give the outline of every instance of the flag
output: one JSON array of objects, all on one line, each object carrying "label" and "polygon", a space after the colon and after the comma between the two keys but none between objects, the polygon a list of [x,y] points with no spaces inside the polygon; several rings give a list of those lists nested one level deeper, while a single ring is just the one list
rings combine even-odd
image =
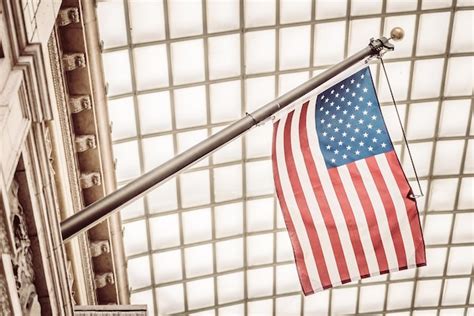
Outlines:
[{"label": "flag", "polygon": [[416,202],[396,154],[383,119],[369,68],[365,67],[349,76],[321,93],[298,105],[289,113],[274,123],[272,158],[274,179],[277,195],[292,245],[301,286],[305,295],[370,276],[426,265],[425,249]]}]

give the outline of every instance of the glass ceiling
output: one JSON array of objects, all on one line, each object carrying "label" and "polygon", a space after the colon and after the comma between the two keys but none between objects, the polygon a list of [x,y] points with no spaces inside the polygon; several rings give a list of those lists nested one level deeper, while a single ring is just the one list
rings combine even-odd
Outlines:
[{"label": "glass ceiling", "polygon": [[[290,243],[274,194],[270,157],[272,123],[254,129],[122,210],[122,217],[132,303],[147,303],[151,314],[234,315],[265,315],[368,314],[394,312],[404,315],[474,315],[473,267],[474,259],[474,141],[473,104],[474,42],[473,38],[474,2],[470,0],[411,1],[407,0],[201,0],[142,0],[97,0],[97,8],[108,94],[117,179],[119,186],[160,164],[262,105],[367,45],[369,38],[389,34],[391,27],[402,26],[406,33],[405,40],[396,43],[396,51],[385,55],[386,66],[402,117],[425,196],[418,200],[427,248],[428,267],[371,278],[305,297],[301,294]],[[400,129],[380,65],[372,64],[383,112],[405,170],[416,192],[417,188],[406,150],[402,145]]]}]

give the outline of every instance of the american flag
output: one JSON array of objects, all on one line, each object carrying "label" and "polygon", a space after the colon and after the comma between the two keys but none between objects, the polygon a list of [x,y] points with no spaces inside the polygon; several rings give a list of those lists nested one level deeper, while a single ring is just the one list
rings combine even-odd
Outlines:
[{"label": "american flag", "polygon": [[293,248],[299,278],[305,295],[366,277],[425,265],[425,250],[416,203],[412,196],[412,192],[395,152],[382,116],[369,68],[365,67],[300,105],[274,123],[272,158],[274,179],[278,198]]}]

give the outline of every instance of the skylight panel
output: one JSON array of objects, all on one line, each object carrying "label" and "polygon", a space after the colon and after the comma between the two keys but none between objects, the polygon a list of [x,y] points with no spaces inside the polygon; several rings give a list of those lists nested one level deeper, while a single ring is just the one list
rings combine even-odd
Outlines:
[{"label": "skylight panel", "polygon": [[123,50],[121,51],[111,52],[102,54],[103,65],[107,84],[107,92],[108,96],[111,96],[130,92],[132,89],[130,67],[129,55],[127,50]]},{"label": "skylight panel", "polygon": [[446,260],[447,252],[447,248],[426,248],[426,260],[430,263],[425,266],[418,269],[419,275],[421,277],[431,277],[442,276],[444,272]]},{"label": "skylight panel", "polygon": [[354,314],[356,310],[356,306],[357,288],[337,288],[332,290],[332,311],[335,315],[348,314]]},{"label": "skylight panel", "polygon": [[207,129],[197,129],[199,130],[194,130],[187,132],[183,132],[178,134],[178,152],[180,153],[185,151],[200,142],[208,137]]},{"label": "skylight panel", "polygon": [[421,14],[420,21],[417,44],[417,55],[428,55],[441,54],[445,52],[448,32],[449,20],[450,12],[442,12],[438,13]]},{"label": "skylight panel", "polygon": [[247,32],[245,34],[245,72],[248,74],[272,71],[275,71],[275,30],[263,30],[265,31]]},{"label": "skylight panel", "polygon": [[372,19],[353,20],[350,22],[349,41],[349,55],[353,54],[362,49],[368,46],[370,38],[378,38],[380,35],[380,26],[381,18],[370,18]]},{"label": "skylight panel", "polygon": [[399,16],[392,16],[385,19],[383,35],[387,37],[390,36],[390,31],[395,27],[402,27],[405,32],[405,35],[402,41],[394,42],[395,50],[385,55],[384,58],[388,59],[411,56],[413,48],[414,42],[414,35],[416,15],[403,15]]},{"label": "skylight panel", "polygon": [[139,95],[138,98],[138,106],[140,118],[140,130],[142,134],[146,134],[151,133],[171,130],[172,126],[170,100],[168,91]]},{"label": "skylight panel", "polygon": [[169,25],[171,37],[181,37],[202,34],[202,2],[199,0],[187,1],[173,0],[169,0],[168,3]]},{"label": "skylight panel", "polygon": [[209,49],[209,76],[211,80],[229,77],[239,76],[241,71],[240,66],[240,34],[228,35],[215,37],[211,37],[208,39]]},{"label": "skylight panel", "polygon": [[218,202],[230,200],[237,199],[242,197],[242,167],[239,163],[238,165],[225,166],[225,167],[214,168],[214,197],[216,202]]},{"label": "skylight panel", "polygon": [[261,77],[248,79],[245,81],[246,93],[246,107],[248,112],[252,112],[261,107],[275,98],[275,76],[268,76],[266,77]]},{"label": "skylight panel", "polygon": [[163,287],[158,287],[156,291],[157,304],[159,309],[160,314],[164,314],[179,313],[184,311],[184,295],[183,284],[177,284]]},{"label": "skylight panel", "polygon": [[183,227],[184,243],[193,243],[212,239],[212,233],[211,212],[210,208],[202,209],[184,212],[182,214]]},{"label": "skylight panel", "polygon": [[238,235],[243,232],[243,202],[238,202],[236,203],[226,204],[215,207],[215,222],[216,236],[217,238]]},{"label": "skylight panel", "polygon": [[132,137],[136,136],[135,111],[132,97],[127,97],[108,101],[108,106],[109,118],[111,122],[112,126],[112,139],[115,140]]},{"label": "skylight panel", "polygon": [[195,40],[175,42],[171,44],[171,52],[172,58],[171,58],[173,73],[173,83],[176,85],[202,81],[205,79],[204,72],[204,62],[203,39],[197,39]]},{"label": "skylight panel", "polygon": [[374,312],[379,311],[383,309],[386,285],[381,284],[379,285],[375,285],[365,286],[361,287],[360,291],[359,304],[359,312]]},{"label": "skylight panel", "polygon": [[120,213],[122,221],[125,220],[135,218],[144,215],[144,211],[143,198],[139,198],[132,202],[121,208]]},{"label": "skylight panel", "polygon": [[471,225],[474,221],[474,213],[461,213],[456,215],[455,223],[453,231],[453,238],[452,243],[472,243],[474,240],[474,233]]},{"label": "skylight panel", "polygon": [[265,299],[267,300],[263,300],[251,301],[247,303],[248,309],[248,313],[251,315],[268,315],[272,314],[273,308],[273,304],[272,299]]},{"label": "skylight panel", "polygon": [[216,268],[218,272],[226,271],[241,268],[243,267],[243,238],[237,238],[218,242],[216,242]]},{"label": "skylight panel", "polygon": [[454,23],[453,28],[453,35],[451,45],[451,52],[453,53],[470,52],[474,51],[474,42],[472,39],[474,35],[473,27],[474,28],[473,22],[474,20],[474,11],[459,11],[455,13]]},{"label": "skylight panel", "polygon": [[458,140],[445,140],[443,141],[438,141],[436,149],[433,174],[438,175],[458,174],[460,172],[460,168],[464,146],[464,141]]},{"label": "skylight panel", "polygon": [[250,232],[260,231],[265,230],[269,230],[273,228],[274,201],[274,197],[270,198],[250,200],[246,202],[247,208],[247,230]]},{"label": "skylight panel", "polygon": [[155,280],[156,284],[174,281],[182,279],[181,256],[181,250],[177,249],[179,250],[175,250],[157,253],[153,255],[153,265]]},{"label": "skylight panel", "polygon": [[235,305],[232,305],[223,307],[218,309],[219,316],[229,316],[242,315],[245,313],[244,308],[244,304],[239,304]]},{"label": "skylight panel", "polygon": [[280,58],[279,63],[282,70],[290,69],[307,67],[309,66],[310,58],[310,26],[297,26],[299,27],[280,28],[280,39],[279,48]]},{"label": "skylight panel", "polygon": [[97,4],[97,18],[101,39],[104,43],[105,48],[121,46],[127,44],[127,35],[123,2],[119,1],[99,1]]},{"label": "skylight panel", "polygon": [[218,32],[231,30],[238,29],[240,25],[240,4],[238,0],[206,0],[207,22],[208,32]]},{"label": "skylight panel", "polygon": [[387,0],[386,9],[387,12],[403,12],[416,10],[417,6],[417,1],[409,0]]},{"label": "skylight panel", "polygon": [[[394,106],[390,105],[391,106],[382,106],[381,108],[384,119],[391,138],[394,141],[398,141],[402,140],[402,131],[397,117],[396,110]],[[405,104],[397,104],[397,106],[402,123],[402,125],[405,120],[406,106]]]},{"label": "skylight panel", "polygon": [[445,95],[450,96],[460,96],[458,95],[472,96],[474,92],[474,57],[459,57],[455,58],[449,58],[448,61],[447,77],[446,84]]},{"label": "skylight panel", "polygon": [[137,257],[139,258],[128,259],[127,263],[128,277],[129,285],[132,289],[136,289],[145,287],[151,284],[150,270],[149,257],[147,256]]},{"label": "skylight panel", "polygon": [[147,233],[146,235],[147,230],[145,220],[140,220],[129,223],[123,225],[123,234],[124,248],[127,255],[131,255],[140,253],[148,251],[148,244]]},{"label": "skylight panel", "polygon": [[[415,62],[413,79],[413,83],[411,97],[414,99],[428,98],[435,97],[439,97],[440,91],[441,81],[443,69],[443,64],[444,60],[440,58],[441,59],[418,60]],[[429,74],[429,80],[427,80],[427,74]]]},{"label": "skylight panel", "polygon": [[175,101],[176,123],[177,128],[183,128],[195,126],[205,125],[207,120],[206,95],[204,86],[198,86],[187,88],[175,90]]},{"label": "skylight panel", "polygon": [[443,211],[452,210],[454,207],[456,192],[458,183],[458,179],[434,179],[431,184],[431,188],[430,201],[429,205],[428,210],[439,211]]},{"label": "skylight panel", "polygon": [[152,241],[152,245],[153,249],[161,249],[176,246],[180,244],[180,234],[179,223],[177,214],[173,214],[169,215],[155,217],[150,219],[150,230]]},{"label": "skylight panel", "polygon": [[282,231],[284,232],[278,232],[276,237],[277,239],[277,249],[276,247],[277,255],[277,260],[278,262],[294,260],[293,251],[288,233],[287,231]]},{"label": "skylight panel", "polygon": [[316,19],[319,20],[327,19],[346,16],[347,10],[347,0],[320,0],[316,2]]},{"label": "skylight panel", "polygon": [[276,300],[276,311],[277,315],[294,315],[299,314],[299,313],[301,309],[301,296],[299,295],[295,295],[291,296],[287,296],[279,297]]},{"label": "skylight panel", "polygon": [[278,95],[282,95],[287,92],[305,82],[309,79],[309,72],[305,71],[303,72],[298,72],[294,73],[283,74],[279,76],[279,82]]},{"label": "skylight panel", "polygon": [[363,0],[352,0],[351,3],[351,15],[364,15],[381,13],[382,7],[382,0],[369,1]]},{"label": "skylight panel", "polygon": [[116,160],[116,173],[117,181],[121,182],[121,181],[133,179],[140,175],[140,166],[138,154],[138,148],[137,141],[132,141],[113,145],[114,157]]},{"label": "skylight panel", "polygon": [[[220,148],[212,154],[212,157],[214,164],[226,163],[227,162],[238,161],[242,159],[242,139],[239,137],[228,143]],[[213,128],[211,133],[215,134],[224,127],[219,128]]]},{"label": "skylight panel", "polygon": [[271,232],[270,234],[254,235],[247,237],[247,261],[249,266],[269,263],[273,261],[273,235]]},{"label": "skylight panel", "polygon": [[[429,174],[430,162],[426,157],[431,157],[433,144],[432,142],[424,142],[422,143],[414,143],[410,144],[410,148],[412,153],[414,164],[418,174],[418,176],[425,176]],[[403,168],[408,177],[413,177],[414,175],[412,166],[408,155],[404,155]]]},{"label": "skylight panel", "polygon": [[424,233],[424,238],[427,245],[442,244],[446,244],[449,239],[450,228],[453,216],[450,214],[431,214],[427,215],[423,233]]},{"label": "skylight panel", "polygon": [[392,283],[388,285],[387,308],[389,310],[393,309],[410,308],[411,306],[411,295],[406,295],[409,293],[413,293],[414,282],[402,282],[400,283]]},{"label": "skylight panel", "polygon": [[130,302],[133,304],[146,304],[147,306],[147,312],[151,314],[155,314],[154,313],[153,294],[151,290],[145,290],[147,291],[134,292],[130,294]]},{"label": "skylight panel", "polygon": [[137,43],[161,40],[165,38],[164,15],[163,4],[162,0],[157,1],[133,1],[129,2],[131,33],[133,42]]},{"label": "skylight panel", "polygon": [[472,262],[474,262],[474,246],[467,246],[465,247],[451,247],[450,251],[447,274],[450,275],[467,275],[471,273],[472,266]]},{"label": "skylight panel", "polygon": [[441,286],[441,280],[422,280],[417,282],[415,297],[415,307],[436,306],[438,302]]},{"label": "skylight panel", "polygon": [[422,3],[422,9],[424,10],[442,8],[446,8],[451,6],[452,4],[452,0],[423,0]]},{"label": "skylight panel", "polygon": [[176,179],[171,179],[159,185],[159,186],[148,193],[147,192],[148,209],[153,213],[166,211],[178,209],[177,208]]},{"label": "skylight panel", "polygon": [[410,104],[410,108],[408,122],[407,135],[408,139],[417,139],[430,138],[434,136],[436,124],[435,124],[438,113],[438,102],[428,102],[424,103],[414,103]]},{"label": "skylight panel", "polygon": [[269,121],[267,124],[252,129],[247,133],[245,137],[246,141],[246,158],[269,157],[271,154],[272,138],[273,126]]},{"label": "skylight panel", "polygon": [[[273,281],[273,267],[267,267],[265,268],[251,269],[247,271],[247,285],[248,297],[251,298],[259,297],[263,296],[272,295]],[[254,313],[262,312],[268,309],[262,306],[258,307],[254,305],[255,310]],[[263,305],[265,301],[256,301],[254,303],[258,302]],[[249,313],[251,313],[251,308],[249,303]],[[272,306],[270,301],[270,315]],[[261,315],[268,315],[268,313],[264,313]]]},{"label": "skylight panel", "polygon": [[241,117],[241,85],[240,81],[230,81],[210,85],[211,119],[213,123],[217,123],[236,120]]},{"label": "skylight panel", "polygon": [[305,315],[325,315],[328,313],[329,303],[329,295],[330,291],[323,291],[313,295],[305,296],[304,299],[304,309]]},{"label": "skylight panel", "polygon": [[276,5],[275,0],[262,1],[244,0],[244,4],[245,24],[246,27],[254,27],[267,25],[271,25],[275,24],[276,10]]},{"label": "skylight panel", "polygon": [[173,157],[174,155],[173,137],[170,135],[161,136],[150,138],[146,138],[142,140],[143,147],[144,165],[145,171],[148,171],[162,164]]},{"label": "skylight panel", "polygon": [[461,183],[459,200],[458,205],[458,209],[465,210],[474,209],[474,199],[473,195],[474,189],[474,178],[472,177],[464,177],[466,178],[462,178]]},{"label": "skylight panel", "polygon": [[405,280],[414,278],[415,276],[416,269],[408,269],[399,271],[392,273],[390,275],[390,280]]},{"label": "skylight panel", "polygon": [[280,0],[280,23],[290,23],[310,20],[311,16],[312,2],[311,0]]},{"label": "skylight panel", "polygon": [[[340,21],[342,22],[319,23],[315,25],[314,40],[314,65],[317,66],[334,64],[340,61],[344,58],[346,21]],[[331,42],[331,45],[326,44]],[[318,4],[321,1],[317,1]]]},{"label": "skylight panel", "polygon": [[159,45],[140,47],[133,49],[135,60],[135,72],[138,90],[143,90],[167,86],[168,84],[168,70],[166,46],[165,44]]},{"label": "skylight panel", "polygon": [[244,272],[237,272],[235,273],[227,274],[217,277],[218,296],[218,300],[219,304],[221,304],[238,301],[244,298]]},{"label": "skylight panel", "polygon": [[183,207],[189,207],[201,205],[206,204],[210,202],[209,172],[207,169],[202,171],[198,171],[185,173],[180,175],[180,189],[182,204]]},{"label": "skylight panel", "polygon": [[[292,264],[281,265],[276,267],[276,288],[277,294],[287,293],[292,292],[297,292],[301,290],[301,286],[299,282],[299,279],[296,268],[296,265],[292,263]],[[297,297],[300,298],[300,296]],[[298,308],[299,311],[299,305]]]},{"label": "skylight panel", "polygon": [[465,304],[469,286],[471,279],[469,278],[457,278],[453,279],[446,279],[444,286],[443,298],[442,303],[446,305],[456,305]]},{"label": "skylight panel", "polygon": [[474,173],[474,140],[470,139],[472,140],[468,140],[466,156],[465,161],[464,169],[464,173]]},{"label": "skylight panel", "polygon": [[468,120],[471,114],[470,111],[470,105],[471,101],[468,99],[464,100],[452,100],[444,101],[442,105],[442,109],[440,121],[440,125],[438,134],[440,137],[457,136],[462,136],[466,134]]},{"label": "skylight panel", "polygon": [[211,274],[213,270],[213,252],[211,243],[198,246],[185,248],[184,252],[185,254],[186,263],[185,267],[186,273],[186,277],[190,278],[204,275]]},{"label": "skylight panel", "polygon": [[271,160],[262,161],[250,162],[246,164],[246,190],[247,196],[254,196],[274,193],[274,188],[272,170]]},{"label": "skylight panel", "polygon": [[[392,89],[394,96],[396,101],[406,100],[408,92],[410,75],[410,62],[394,62],[392,63],[386,63],[385,65],[387,73]],[[379,82],[379,88],[377,89],[378,95],[380,102],[391,102],[392,98],[390,92],[383,70],[381,70],[381,74]]]}]

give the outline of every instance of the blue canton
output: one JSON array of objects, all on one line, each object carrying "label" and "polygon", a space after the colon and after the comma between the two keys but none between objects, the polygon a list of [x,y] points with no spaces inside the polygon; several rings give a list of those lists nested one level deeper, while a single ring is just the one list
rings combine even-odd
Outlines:
[{"label": "blue canton", "polygon": [[338,167],[365,158],[394,150],[383,119],[369,68],[366,67],[319,94],[316,103],[316,126],[320,147],[326,163],[327,168]]}]

